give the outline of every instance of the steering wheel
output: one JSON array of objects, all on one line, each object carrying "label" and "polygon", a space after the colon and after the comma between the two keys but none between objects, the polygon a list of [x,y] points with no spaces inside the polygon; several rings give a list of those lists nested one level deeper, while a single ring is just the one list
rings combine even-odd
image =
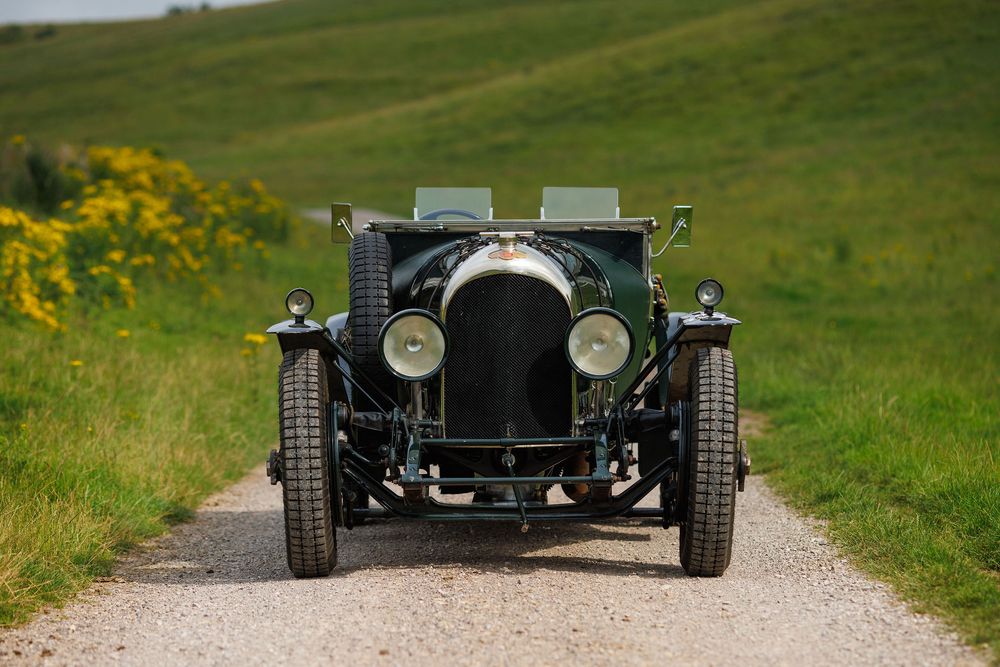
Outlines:
[{"label": "steering wheel", "polygon": [[438,220],[443,215],[458,215],[473,220],[482,220],[482,217],[473,212],[463,209],[443,208],[431,211],[420,216],[419,220]]}]

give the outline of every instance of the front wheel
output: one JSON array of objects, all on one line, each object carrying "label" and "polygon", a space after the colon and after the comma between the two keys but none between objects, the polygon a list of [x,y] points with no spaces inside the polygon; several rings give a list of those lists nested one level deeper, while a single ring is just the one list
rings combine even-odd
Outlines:
[{"label": "front wheel", "polygon": [[680,560],[685,572],[691,576],[715,577],[723,574],[731,559],[739,453],[737,373],[731,352],[724,348],[711,347],[699,349],[689,368],[690,414],[690,428],[685,466],[687,471],[685,520],[680,530]]},{"label": "front wheel", "polygon": [[296,577],[326,576],[336,565],[337,555],[327,443],[329,399],[325,364],[318,351],[313,349],[297,349],[285,353],[280,369],[279,382],[280,454],[288,567]]}]

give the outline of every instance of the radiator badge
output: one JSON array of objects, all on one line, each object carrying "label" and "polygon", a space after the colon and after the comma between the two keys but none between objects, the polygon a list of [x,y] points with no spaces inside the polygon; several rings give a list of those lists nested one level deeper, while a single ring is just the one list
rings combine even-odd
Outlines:
[{"label": "radiator badge", "polygon": [[522,259],[527,257],[527,253],[520,250],[502,248],[492,252],[487,256],[491,259],[498,259],[505,260]]}]

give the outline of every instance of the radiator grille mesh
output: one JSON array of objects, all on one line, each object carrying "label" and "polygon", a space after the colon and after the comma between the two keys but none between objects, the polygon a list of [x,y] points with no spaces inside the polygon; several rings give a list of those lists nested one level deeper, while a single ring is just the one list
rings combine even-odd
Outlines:
[{"label": "radiator grille mesh", "polygon": [[513,274],[495,274],[473,280],[458,290],[447,307],[445,323],[452,347],[444,371],[444,415],[446,436],[456,438],[511,437],[552,437],[570,434],[572,417],[571,398],[571,370],[563,349],[564,334],[571,318],[567,303],[554,287],[535,278]]}]

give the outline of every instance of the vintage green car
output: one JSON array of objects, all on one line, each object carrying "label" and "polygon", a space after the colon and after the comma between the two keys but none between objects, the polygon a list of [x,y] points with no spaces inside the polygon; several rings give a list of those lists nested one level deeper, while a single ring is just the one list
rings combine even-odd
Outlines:
[{"label": "vintage green car", "polygon": [[[744,444],[738,438],[737,371],[728,344],[735,319],[716,310],[724,292],[717,280],[705,279],[695,289],[701,312],[671,312],[661,278],[651,272],[651,261],[668,247],[689,245],[693,208],[676,205],[667,243],[656,254],[651,247],[655,218],[620,218],[616,188],[545,188],[539,218],[494,220],[489,188],[418,188],[413,220],[371,220],[355,233],[350,204],[332,205],[332,241],[349,245],[350,310],[319,323],[308,319],[314,301],[307,289],[292,289],[285,301],[292,318],[267,329],[277,336],[283,355],[279,378],[280,447],[267,461],[271,482],[282,483],[288,564],[296,577],[324,576],[336,565],[336,531],[375,517],[435,520],[517,521],[526,531],[530,522],[645,517],[680,526],[680,562],[690,576],[721,576],[731,559],[735,495],[750,468]],[[659,507],[636,507],[639,500],[658,489]]]}]

